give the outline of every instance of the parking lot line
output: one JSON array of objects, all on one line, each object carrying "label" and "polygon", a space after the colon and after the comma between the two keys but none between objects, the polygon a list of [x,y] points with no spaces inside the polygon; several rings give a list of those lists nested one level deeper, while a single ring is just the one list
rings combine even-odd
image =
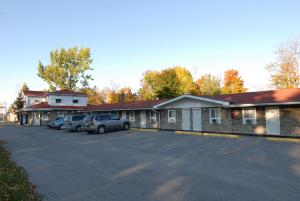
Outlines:
[{"label": "parking lot line", "polygon": [[230,154],[234,152],[236,152],[251,146],[259,143],[263,140],[260,139],[258,140],[256,140],[252,142],[245,144],[235,149],[231,149],[231,150],[224,153],[222,154],[226,155]]}]

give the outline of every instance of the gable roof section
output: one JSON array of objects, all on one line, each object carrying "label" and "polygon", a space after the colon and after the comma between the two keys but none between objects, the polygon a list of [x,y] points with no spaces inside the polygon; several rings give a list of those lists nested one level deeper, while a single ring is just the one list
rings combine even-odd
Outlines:
[{"label": "gable roof section", "polygon": [[300,88],[295,88],[297,89],[287,89],[275,90],[265,91],[251,92],[241,93],[222,95],[212,96],[208,97],[210,98],[222,101],[231,102],[232,108],[233,106],[262,105],[271,105],[292,104],[300,104]]},{"label": "gable roof section", "polygon": [[87,107],[83,106],[61,106],[53,105],[49,105],[48,102],[41,102],[41,103],[33,105],[30,106],[22,109],[22,111],[26,111],[39,110],[47,110],[45,111],[50,110],[83,110]]},{"label": "gable roof section", "polygon": [[225,106],[225,107],[230,105],[230,102],[216,99],[211,99],[213,98],[199,96],[189,95],[183,95],[178,97],[177,97],[161,103],[154,106],[155,110],[156,109],[162,108],[161,107],[166,105],[177,101],[185,98],[188,98],[201,101],[205,101],[207,102],[219,104]]},{"label": "gable roof section", "polygon": [[44,97],[47,93],[48,92],[40,91],[36,91],[26,90],[28,91],[23,91],[23,93],[25,96],[36,97]]},{"label": "gable roof section", "polygon": [[88,105],[86,110],[89,111],[103,111],[122,110],[135,110],[150,109],[154,109],[152,108],[156,105],[164,102],[168,100],[166,99],[162,99],[164,100],[151,100],[139,101],[135,101],[124,103],[108,104],[92,105]]}]

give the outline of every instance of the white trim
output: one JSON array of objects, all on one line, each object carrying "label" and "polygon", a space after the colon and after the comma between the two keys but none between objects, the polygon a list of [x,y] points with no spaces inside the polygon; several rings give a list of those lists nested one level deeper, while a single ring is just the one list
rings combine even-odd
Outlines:
[{"label": "white trim", "polygon": [[[242,116],[243,124],[246,125],[253,125],[257,124],[257,121],[256,108],[245,108],[243,109],[242,110]],[[244,117],[245,115],[245,111],[248,110],[254,110],[254,118],[246,118]],[[245,121],[250,120],[251,120],[251,124],[249,124]]]},{"label": "white trim", "polygon": [[[219,108],[209,108],[209,112],[210,124],[216,124],[221,124],[221,109]],[[214,117],[214,119],[211,115],[211,111],[213,110],[218,111],[219,117]],[[216,122],[214,123],[213,120],[216,120]],[[216,115],[216,112],[215,113]]]},{"label": "white trim", "polygon": [[182,99],[185,98],[189,98],[202,101],[210,102],[214,103],[219,104],[225,107],[229,107],[230,105],[230,103],[229,102],[221,101],[213,99],[197,96],[189,95],[188,95],[184,95],[177,97],[167,101],[154,106],[153,108],[157,109],[163,106],[171,103]]},{"label": "white trim", "polygon": [[[155,122],[153,123],[157,122],[157,113],[156,112],[152,110],[152,112],[151,110],[149,115],[150,121],[150,123]],[[153,113],[153,117],[152,115]]]},{"label": "white trim", "polygon": [[[175,109],[169,109],[171,110],[167,110],[168,119],[168,123],[176,123],[176,111]],[[169,113],[170,114],[171,111],[174,115],[175,114],[173,117],[170,117]]]}]

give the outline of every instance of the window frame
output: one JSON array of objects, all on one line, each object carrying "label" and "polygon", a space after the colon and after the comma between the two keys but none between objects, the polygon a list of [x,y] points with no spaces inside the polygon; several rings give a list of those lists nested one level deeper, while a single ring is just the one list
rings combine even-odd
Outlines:
[{"label": "window frame", "polygon": [[[129,111],[129,121],[134,122],[135,122],[135,111]],[[133,114],[133,115],[132,116],[132,114]]]},{"label": "window frame", "polygon": [[[174,109],[169,110],[167,111],[168,115],[167,113],[168,117],[168,123],[176,123],[176,110]],[[174,114],[174,116],[170,116],[170,113]]]},{"label": "window frame", "polygon": [[[209,112],[210,124],[221,124],[221,108],[209,108]],[[215,111],[215,115],[218,114],[218,117],[212,117],[212,111]],[[216,122],[212,122],[215,120],[216,120]],[[216,112],[217,110],[217,114]]]},{"label": "window frame", "polygon": [[[243,119],[242,117],[243,123],[245,125],[253,125],[257,124],[257,119],[256,108],[243,108],[242,111],[242,115]],[[250,115],[249,111],[254,111],[254,117],[250,117]],[[247,110],[248,112],[249,117],[245,117],[246,113]],[[248,121],[246,120],[251,120],[251,123],[250,124],[246,122]]]},{"label": "window frame", "polygon": [[[62,103],[62,99],[60,98],[61,99],[56,98],[55,101],[57,103]],[[58,100],[59,100],[59,101],[58,102]]]}]

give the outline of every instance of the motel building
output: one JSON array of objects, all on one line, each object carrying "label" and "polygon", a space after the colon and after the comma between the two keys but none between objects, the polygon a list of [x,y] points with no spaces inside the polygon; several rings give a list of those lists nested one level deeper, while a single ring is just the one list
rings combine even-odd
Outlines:
[{"label": "motel building", "polygon": [[47,121],[69,114],[78,113],[115,113],[121,118],[129,119],[131,127],[142,128],[152,128],[166,130],[179,130],[205,132],[215,132],[245,134],[270,135],[300,136],[300,88],[296,89],[291,89],[251,92],[223,95],[211,96],[203,96],[183,95],[172,99],[158,100],[135,101],[126,103],[93,105],[87,105],[87,96],[81,93],[63,90],[49,93],[34,91],[26,91],[23,93],[25,103],[21,113],[24,124],[39,125],[45,125]]}]

